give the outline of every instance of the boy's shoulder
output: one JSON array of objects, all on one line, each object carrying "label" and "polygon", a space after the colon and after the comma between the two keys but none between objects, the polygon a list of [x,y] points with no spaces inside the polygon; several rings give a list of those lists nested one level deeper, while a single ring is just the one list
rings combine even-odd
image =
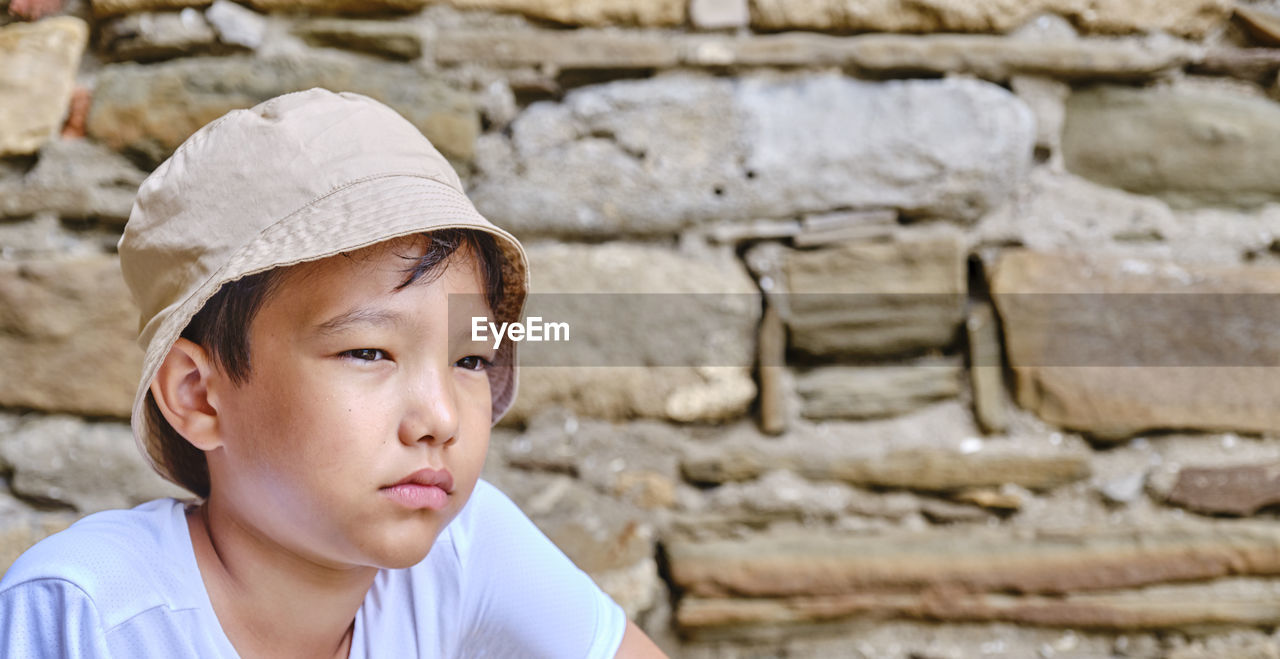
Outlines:
[{"label": "boy's shoulder", "polygon": [[43,539],[20,556],[0,579],[0,596],[13,589],[55,583],[64,588],[74,588],[96,604],[106,626],[158,605],[183,605],[178,601],[189,580],[183,569],[195,563],[185,520],[183,503],[173,499],[157,499],[128,510],[110,510],[88,515],[65,530]]}]

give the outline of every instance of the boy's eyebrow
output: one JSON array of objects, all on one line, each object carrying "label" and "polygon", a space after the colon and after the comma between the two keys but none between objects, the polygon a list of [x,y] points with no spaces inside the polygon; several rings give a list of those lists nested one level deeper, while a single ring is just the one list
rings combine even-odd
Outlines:
[{"label": "boy's eyebrow", "polygon": [[403,316],[396,312],[370,308],[358,308],[339,315],[317,324],[312,329],[312,333],[320,335],[332,335],[341,333],[357,325],[370,325],[381,327],[402,324]]}]

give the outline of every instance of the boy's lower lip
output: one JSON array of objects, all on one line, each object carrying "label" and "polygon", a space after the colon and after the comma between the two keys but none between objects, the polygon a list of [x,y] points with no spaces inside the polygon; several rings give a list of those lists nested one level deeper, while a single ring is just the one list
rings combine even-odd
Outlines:
[{"label": "boy's lower lip", "polygon": [[409,483],[380,488],[380,492],[395,502],[408,508],[418,510],[424,509],[431,510],[440,510],[448,504],[448,493],[438,486]]}]

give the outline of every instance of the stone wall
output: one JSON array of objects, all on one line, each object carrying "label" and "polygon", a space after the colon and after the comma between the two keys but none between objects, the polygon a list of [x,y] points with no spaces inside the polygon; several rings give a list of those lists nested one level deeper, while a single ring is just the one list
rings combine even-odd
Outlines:
[{"label": "stone wall", "polygon": [[[399,109],[454,161],[480,210],[528,243],[536,293],[706,295],[734,302],[666,309],[656,332],[638,333],[616,367],[527,367],[519,403],[496,433],[486,473],[675,657],[1280,657],[1280,376],[1274,298],[1280,286],[1280,2],[1069,0],[441,0],[215,0],[0,0],[0,569],[33,542],[90,512],[182,493],[151,475],[135,452],[125,420],[140,366],[134,312],[113,251],[139,181],[197,127],[229,110],[312,85],[367,93]],[[647,367],[652,356],[714,334],[713,352]]]}]

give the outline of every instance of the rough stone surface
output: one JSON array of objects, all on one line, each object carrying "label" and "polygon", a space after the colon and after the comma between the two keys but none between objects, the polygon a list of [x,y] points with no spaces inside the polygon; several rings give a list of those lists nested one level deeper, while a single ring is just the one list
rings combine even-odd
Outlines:
[{"label": "rough stone surface", "polygon": [[412,60],[422,55],[422,37],[418,28],[408,23],[335,18],[309,20],[295,26],[293,32],[314,46],[330,46],[371,53],[395,59]]},{"label": "rough stone surface", "polygon": [[[671,233],[716,218],[734,221],[863,207],[894,207],[907,214],[972,219],[1004,200],[1029,168],[1034,136],[1033,119],[1027,107],[1002,88],[973,80],[928,80],[870,83],[830,74],[717,78],[683,75],[617,82],[575,90],[561,103],[533,104],[511,124],[511,137],[487,135],[476,161],[482,173],[471,190],[478,207],[489,217],[523,235],[606,236]],[[850,140],[850,126],[876,125],[879,129]],[[820,176],[810,173],[820,163]]]},{"label": "rough stone surface", "polygon": [[1168,499],[1170,503],[1201,512],[1234,515],[1250,515],[1264,506],[1280,503],[1280,464],[1264,465],[1244,465],[1232,467],[1185,467],[1179,472],[1177,481]]},{"label": "rough stone surface", "polygon": [[628,618],[634,620],[643,613],[653,608],[664,592],[656,561],[650,557],[646,557],[631,566],[612,570],[595,572],[590,575],[600,588],[622,607]]},{"label": "rough stone surface", "polygon": [[569,25],[599,26],[615,24],[645,26],[673,26],[681,24],[685,19],[685,0],[599,0],[592,2],[580,2],[572,0],[445,0],[451,5],[460,9],[479,9],[508,12],[517,12],[533,18]]},{"label": "rough stone surface", "polygon": [[1236,576],[1273,576],[1280,572],[1280,532],[1269,524],[1239,523],[1144,529],[1045,531],[1025,537],[1005,530],[976,529],[888,533],[871,536],[840,536],[818,531],[730,540],[688,541],[673,539],[665,543],[674,584],[689,594],[707,597],[777,597],[911,591],[944,597],[949,592],[1001,592],[1051,595],[1142,586],[1179,581]]},{"label": "rough stone surface", "polygon": [[223,43],[255,50],[262,44],[266,30],[266,19],[260,14],[229,0],[215,0],[205,13],[206,18],[217,31],[219,38]]},{"label": "rough stone surface", "polygon": [[1010,80],[1011,90],[1031,108],[1036,118],[1036,147],[1049,155],[1049,160],[1056,165],[1060,165],[1061,155],[1061,135],[1065,112],[1065,100],[1071,92],[1070,86],[1059,80],[1045,76],[1033,75],[1017,75]]},{"label": "rough stone surface", "polygon": [[32,215],[42,211],[51,211],[62,217],[78,219],[102,219],[121,224],[128,218],[135,194],[145,175],[120,155],[86,139],[63,139],[48,142],[41,150],[35,167],[23,177],[0,178],[0,216],[17,217]]},{"label": "rough stone surface", "polygon": [[161,479],[147,464],[138,451],[129,427],[124,424],[88,424],[74,417],[52,416],[26,422],[10,436],[0,440],[0,461],[8,464],[13,471],[11,486],[14,492],[25,497],[68,504],[83,514],[114,508],[127,508],[158,497],[171,496],[190,496],[187,492]]},{"label": "rough stone surface", "polygon": [[689,19],[696,28],[710,30],[745,27],[750,19],[748,5],[748,0],[689,0]]},{"label": "rough stone surface", "polygon": [[826,366],[801,374],[796,381],[796,388],[802,400],[801,414],[810,419],[844,418],[849,419],[873,418],[901,414],[939,400],[959,396],[962,367],[956,363],[921,363],[902,366]]},{"label": "rough stone surface", "polygon": [[9,2],[8,11],[13,15],[28,21],[34,21],[58,13],[62,8],[63,0],[13,0]]},{"label": "rough stone surface", "polygon": [[1243,80],[1249,80],[1265,85],[1271,83],[1280,67],[1280,52],[1272,48],[1249,48],[1215,47],[1206,49],[1203,57],[1189,69],[1199,74],[1229,76]]},{"label": "rough stone surface", "polygon": [[1088,457],[1077,452],[1059,452],[1042,455],[1030,455],[1005,451],[984,451],[975,453],[919,448],[889,451],[879,455],[862,455],[833,452],[748,445],[690,449],[680,468],[686,479],[703,483],[719,483],[753,479],[773,469],[792,469],[814,480],[837,480],[859,486],[900,488],[927,491],[955,491],[978,487],[995,487],[1010,483],[1033,489],[1048,489],[1085,478],[1089,475]]},{"label": "rough stone surface", "polygon": [[858,241],[810,251],[796,250],[783,253],[781,271],[787,293],[782,313],[789,327],[791,346],[809,354],[890,354],[951,345],[964,318],[966,284],[964,247],[957,236],[946,233],[903,234],[891,241]]},{"label": "rough stone surface", "polygon": [[154,12],[131,14],[103,24],[100,29],[99,44],[116,59],[129,59],[142,61],[163,59],[206,51],[218,43],[217,35],[202,13],[190,7],[179,12]]},{"label": "rough stone surface", "polygon": [[191,7],[203,7],[209,5],[209,0],[91,0],[92,7],[95,14],[100,17],[148,11],[173,10]]},{"label": "rough stone surface", "polygon": [[436,61],[446,64],[488,64],[500,66],[550,66],[563,69],[635,69],[670,67],[679,63],[679,53],[669,38],[657,35],[580,30],[565,34],[561,31],[512,31],[496,34],[490,30],[457,31],[443,32],[433,43]]},{"label": "rough stone surface", "polygon": [[61,15],[34,23],[17,23],[0,27],[0,156],[34,153],[61,128],[71,96],[79,61],[88,39],[88,27],[81,19]]},{"label": "rough stone surface", "polygon": [[[677,608],[677,620],[686,630],[722,626],[791,625],[835,620],[856,616],[891,616],[941,622],[1000,622],[1025,625],[1130,632],[1140,630],[1194,629],[1208,625],[1269,626],[1279,619],[1276,609],[1280,588],[1273,582],[1256,583],[1227,580],[1203,585],[1160,586],[1109,593],[1070,594],[1063,597],[1018,596],[968,592],[882,593],[836,595],[779,599],[743,599],[685,598]],[[1242,653],[1238,647],[1225,654],[1179,654],[1166,656],[1209,657],[1274,657],[1275,646],[1267,643],[1268,654]]]},{"label": "rough stone surface", "polygon": [[1274,638],[1251,638],[1237,632],[1224,638],[1220,637],[1195,642],[1184,647],[1177,648],[1168,653],[1167,659],[1216,659],[1220,657],[1231,657],[1235,659],[1280,659],[1280,641]]},{"label": "rough stone surface", "polygon": [[429,0],[248,0],[249,4],[260,11],[277,12],[365,14],[377,14],[391,12],[409,12],[418,10],[428,4]]},{"label": "rough stone surface", "polygon": [[[1109,80],[1141,80],[1179,69],[1186,65],[1205,66],[1209,57],[1200,46],[1161,36],[1126,38],[1010,38],[981,35],[930,34],[918,35],[871,34],[858,36],[835,36],[801,32],[787,32],[778,34],[731,37],[695,36],[676,41],[680,63],[691,66],[840,66],[880,77],[967,73],[999,82],[1018,76],[1048,76],[1067,79]],[[1253,66],[1275,70],[1275,64],[1257,55],[1243,55],[1259,61]],[[1222,67],[1232,55],[1238,60],[1242,55],[1223,52],[1213,61]],[[597,40],[610,38],[605,34],[594,35]]]},{"label": "rough stone surface", "polygon": [[1187,43],[1156,38],[1119,40],[1097,38],[1074,40],[1033,41],[975,35],[951,35],[939,34],[926,36],[870,35],[851,40],[851,62],[861,69],[881,75],[962,72],[993,80],[1006,80],[1015,75],[1049,75],[1062,78],[1114,79],[1141,79],[1177,69],[1199,58],[1200,50]]},{"label": "rough stone surface", "polygon": [[1246,26],[1251,35],[1258,39],[1265,45],[1273,47],[1280,45],[1280,16],[1273,11],[1269,11],[1262,9],[1257,9],[1246,6],[1237,5],[1234,12]]},{"label": "rough stone surface", "polygon": [[1223,23],[1229,17],[1232,5],[1225,0],[1176,0],[1168,2],[1113,0],[978,0],[960,3],[943,0],[752,0],[752,27],[771,30],[805,29],[848,31],[921,32],[1007,32],[1041,13],[1055,13],[1066,17],[1082,31],[1101,33],[1122,33],[1160,30],[1198,38]]},{"label": "rough stone surface", "polygon": [[[1164,659],[1168,645],[1188,643],[1176,634],[1136,633],[1121,635],[1089,631],[997,623],[941,624],[928,620],[848,618],[832,626],[789,626],[785,629],[765,624],[731,627],[721,632],[713,628],[687,629],[698,639],[683,646],[681,656],[688,659],[758,659],[765,657],[831,658],[836,657],[883,657],[919,659],[1027,659],[1031,658],[1112,659]],[[1214,641],[1220,641],[1222,636],[1248,634],[1255,643],[1270,642],[1265,631],[1234,631],[1221,633]],[[1193,659],[1223,659],[1224,655],[1195,655]],[[1225,647],[1237,647],[1238,641]]]},{"label": "rough stone surface", "polygon": [[1242,255],[1263,256],[1258,265],[1266,264],[1274,238],[1280,235],[1280,206],[1270,205],[1246,214],[1218,207],[1175,212],[1162,200],[1107,187],[1047,166],[1034,169],[1026,185],[1019,189],[1011,202],[984,217],[976,226],[971,236],[980,245],[1004,246],[1017,245],[1041,251],[1079,251],[1084,245],[1092,254],[1120,259],[1173,260],[1190,263],[1230,265],[1239,263]]},{"label": "rough stone surface", "polygon": [[1268,300],[1280,289],[1280,269],[1272,267],[1198,267],[1133,259],[1113,259],[1013,250],[1001,256],[990,285],[1003,322],[1007,354],[1016,377],[1017,402],[1053,425],[1084,431],[1101,438],[1122,438],[1145,429],[1184,428],[1262,432],[1280,429],[1275,394],[1280,374],[1275,373],[1275,313]]},{"label": "rough stone surface", "polygon": [[1003,432],[1008,425],[1008,418],[1003,371],[1003,361],[999,330],[992,306],[988,302],[972,305],[965,324],[969,354],[969,367],[968,372],[973,399],[974,415],[979,425],[987,432]]},{"label": "rough stone surface", "polygon": [[752,481],[728,483],[714,489],[709,496],[713,509],[729,516],[762,520],[794,518],[809,519],[831,519],[855,507],[856,491],[846,484],[837,482],[813,482],[787,470],[768,471],[758,479]]},{"label": "rough stone surface", "polygon": [[766,304],[758,336],[758,375],[760,394],[760,426],[763,431],[770,434],[778,434],[784,432],[788,422],[789,412],[788,408],[789,398],[788,373],[785,368],[786,337],[784,324],[775,306]]},{"label": "rough stone surface", "polygon": [[306,57],[255,59],[240,57],[187,60],[145,66],[126,64],[109,65],[100,72],[88,124],[89,135],[118,150],[126,150],[159,162],[199,127],[233,109],[246,108],[276,95],[317,86],[363,93],[391,106],[417,127],[447,156],[463,160],[470,158],[479,128],[479,116],[470,98],[439,81],[428,78],[405,65],[385,63],[376,65],[346,57],[316,55]]},{"label": "rough stone surface", "polygon": [[142,354],[135,344],[138,316],[120,272],[118,258],[100,256],[0,263],[0,364],[0,405],[99,416],[128,417],[141,371]]},{"label": "rough stone surface", "polygon": [[78,86],[73,89],[66,120],[61,131],[61,138],[66,139],[72,139],[85,137],[85,125],[91,100],[91,91],[84,87]]},{"label": "rough stone surface", "polygon": [[654,247],[609,244],[597,246],[546,245],[530,248],[533,294],[525,313],[570,323],[571,339],[565,342],[522,345],[521,393],[508,416],[517,421],[553,406],[563,406],[582,415],[601,418],[656,417],[680,421],[715,420],[741,415],[757,392],[749,371],[755,353],[754,334],[762,310],[757,290],[740,264],[728,250],[685,254]]},{"label": "rough stone surface", "polygon": [[1207,93],[1198,89],[1165,88],[1148,90],[1114,87],[1100,87],[1074,93],[1067,101],[1062,147],[1067,169],[1093,181],[1135,192],[1159,195],[1178,205],[1213,204],[1250,205],[1280,199],[1280,182],[1272,174],[1280,165],[1280,106],[1263,97],[1226,92]]},{"label": "rough stone surface", "polygon": [[670,508],[675,503],[675,488],[679,479],[678,446],[688,437],[679,427],[647,420],[618,424],[578,417],[563,410],[553,410],[537,415],[519,436],[506,441],[494,441],[495,451],[507,465],[518,468],[573,475],[598,489],[644,509]]}]

